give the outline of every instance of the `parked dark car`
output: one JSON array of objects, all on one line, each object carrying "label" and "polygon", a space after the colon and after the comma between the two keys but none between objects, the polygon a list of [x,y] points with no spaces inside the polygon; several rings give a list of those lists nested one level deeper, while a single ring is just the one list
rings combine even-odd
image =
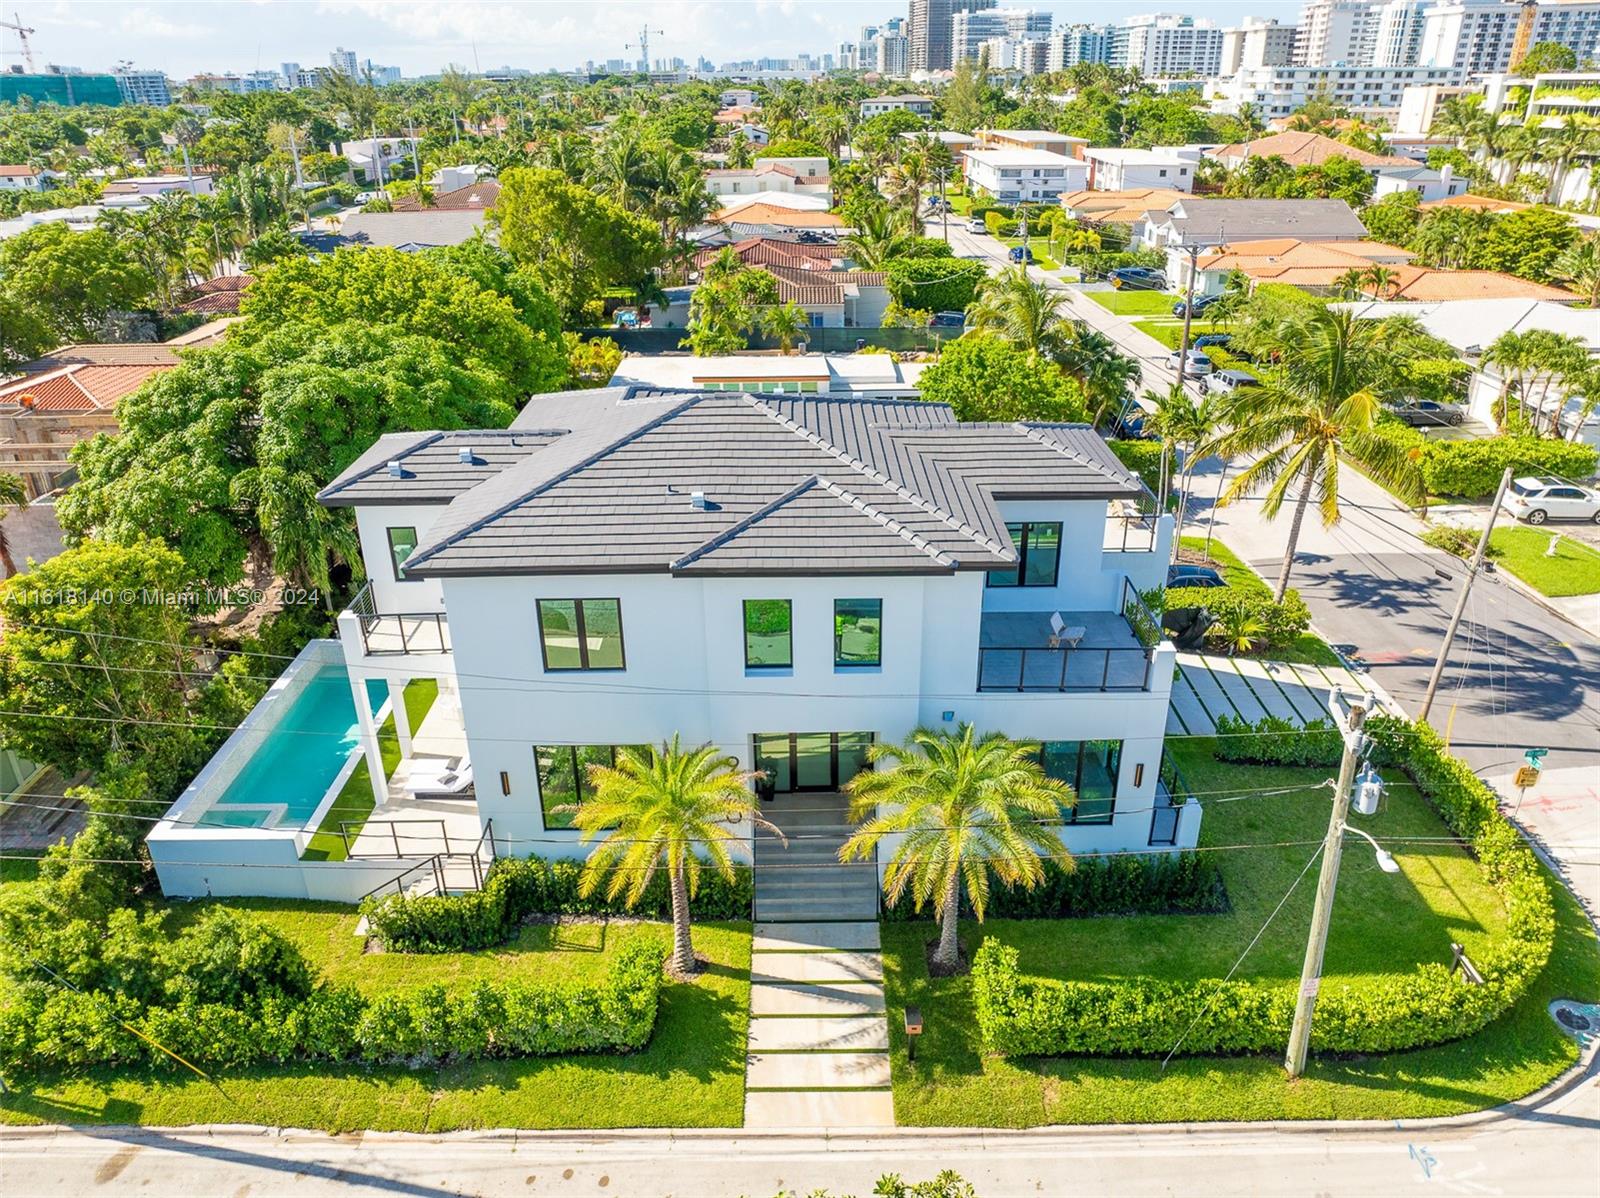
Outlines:
[{"label": "parked dark car", "polygon": [[1008,253],[1009,260],[1014,263],[1031,263],[1035,261],[1032,251],[1028,247],[1017,246],[1010,249]]},{"label": "parked dark car", "polygon": [[1132,409],[1117,420],[1114,430],[1115,437],[1122,440],[1136,440],[1153,439],[1155,435],[1146,428],[1146,414],[1140,409]]},{"label": "parked dark car", "polygon": [[1224,587],[1228,584],[1215,569],[1196,565],[1177,564],[1169,567],[1167,578],[1167,587],[1217,588]]},{"label": "parked dark car", "polygon": [[1214,346],[1226,349],[1230,346],[1232,339],[1230,334],[1222,333],[1212,333],[1195,337],[1192,343],[1195,348],[1202,349]]},{"label": "parked dark car", "polygon": [[1185,316],[1187,307],[1189,315],[1198,315],[1217,302],[1222,297],[1218,296],[1197,297],[1190,306],[1185,300],[1180,300],[1173,305],[1172,312],[1173,316],[1181,318]]},{"label": "parked dark car", "polygon": [[1419,401],[1394,409],[1394,414],[1407,425],[1418,428],[1458,426],[1463,423],[1465,414],[1462,408],[1456,405],[1442,404],[1431,401]]},{"label": "parked dark car", "polygon": [[1108,280],[1114,288],[1134,290],[1164,290],[1166,286],[1166,277],[1162,271],[1145,267],[1124,267],[1111,270],[1107,275]]},{"label": "parked dark car", "polygon": [[935,313],[929,318],[929,327],[936,328],[951,328],[960,329],[965,326],[965,313],[961,311],[944,311]]}]

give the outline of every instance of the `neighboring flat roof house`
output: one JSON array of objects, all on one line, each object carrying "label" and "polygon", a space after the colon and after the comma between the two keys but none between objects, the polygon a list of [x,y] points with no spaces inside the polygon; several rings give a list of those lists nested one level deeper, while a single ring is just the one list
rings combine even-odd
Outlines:
[{"label": "neighboring flat roof house", "polygon": [[381,213],[356,212],[345,218],[340,228],[341,244],[389,247],[409,251],[461,244],[487,228],[486,213],[481,209],[435,209]]},{"label": "neighboring flat roof house", "polygon": [[977,189],[1002,203],[1034,202],[1055,203],[1063,193],[1083,190],[1088,177],[1090,164],[1082,160],[1047,151],[1011,149],[968,149],[963,155],[965,177],[968,187]]},{"label": "neighboring flat roof house", "polygon": [[891,111],[903,109],[924,117],[932,116],[934,97],[923,95],[903,94],[881,96],[864,99],[860,102],[860,116],[865,119]]},{"label": "neighboring flat roof house", "polygon": [[1170,189],[1185,193],[1192,193],[1195,172],[1200,156],[1198,152],[1188,153],[1162,148],[1148,150],[1104,148],[1084,148],[1079,155],[1091,165],[1087,185],[1094,190],[1121,191],[1139,188]]}]

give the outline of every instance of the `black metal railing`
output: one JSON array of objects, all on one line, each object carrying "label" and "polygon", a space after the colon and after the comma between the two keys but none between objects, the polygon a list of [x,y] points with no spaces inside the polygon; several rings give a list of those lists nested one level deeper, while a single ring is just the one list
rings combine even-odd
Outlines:
[{"label": "black metal railing", "polygon": [[358,617],[365,655],[372,656],[451,652],[447,616],[440,612],[402,613],[381,613],[376,611],[370,585],[362,588],[347,610]]},{"label": "black metal railing", "polygon": [[1092,648],[998,647],[979,648],[977,690],[1023,692],[1094,692],[1141,691],[1149,689],[1152,650],[1145,648]]},{"label": "black metal railing", "polygon": [[[377,897],[444,895],[452,890],[460,892],[481,890],[488,873],[497,857],[491,819],[486,822],[474,847],[470,851],[436,853],[414,864],[362,896],[358,903]],[[470,886],[463,883],[470,879]]]},{"label": "black metal railing", "polygon": [[1174,846],[1177,842],[1182,808],[1190,801],[1190,795],[1186,784],[1170,757],[1164,751],[1158,775],[1148,842],[1150,846]]},{"label": "black metal railing", "polygon": [[1160,644],[1164,636],[1161,618],[1146,602],[1128,578],[1124,575],[1120,611],[1136,638],[1144,648],[1151,649]]},{"label": "black metal railing", "polygon": [[[375,824],[364,821],[340,821],[339,833],[344,844],[347,858],[398,858],[416,856],[421,852],[438,852],[431,849],[418,849],[418,841],[431,845],[436,842],[442,842],[445,856],[453,853],[448,830],[443,819],[415,819],[411,820],[381,821]],[[363,832],[370,833],[369,843],[357,851]],[[436,832],[425,835],[419,834],[421,827],[434,828]],[[387,839],[376,830],[380,828],[387,829]],[[402,847],[402,842],[410,842],[407,847]]]}]

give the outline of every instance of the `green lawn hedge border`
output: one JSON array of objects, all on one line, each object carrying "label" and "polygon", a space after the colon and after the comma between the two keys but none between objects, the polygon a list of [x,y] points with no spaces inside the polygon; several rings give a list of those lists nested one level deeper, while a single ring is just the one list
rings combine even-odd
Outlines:
[{"label": "green lawn hedge border", "polygon": [[1171,587],[1164,592],[1163,610],[1204,607],[1219,619],[1215,629],[1219,636],[1235,612],[1242,618],[1256,621],[1260,628],[1258,636],[1268,650],[1284,649],[1293,645],[1310,627],[1309,609],[1296,589],[1287,590],[1282,603],[1274,603],[1270,590],[1227,585],[1223,587],[1203,588]]},{"label": "green lawn hedge border", "polygon": [[478,983],[458,993],[439,985],[367,997],[351,986],[320,986],[301,996],[272,991],[236,1004],[180,1001],[172,1005],[144,1005],[125,991],[74,991],[43,981],[24,982],[0,1017],[0,1058],[8,1072],[135,1064],[181,1068],[151,1040],[198,1067],[233,1068],[294,1060],[357,1060],[372,1063],[634,1051],[647,1044],[655,1025],[666,947],[661,941],[640,939],[623,946],[605,981],[595,984]]},{"label": "green lawn hedge border", "polygon": [[1225,713],[1217,717],[1215,723],[1217,740],[1214,755],[1220,761],[1265,765],[1337,767],[1342,757],[1342,739],[1330,720],[1323,718],[1314,719],[1302,726],[1286,719],[1268,716],[1253,722]]},{"label": "green lawn hedge border", "polygon": [[[601,915],[626,913],[647,918],[670,918],[671,902],[665,871],[658,871],[638,904],[631,908],[598,892],[585,898],[579,894],[581,862],[532,858],[501,858],[491,867],[482,890],[459,895],[373,898],[363,904],[370,931],[389,952],[440,953],[482,949],[507,942],[526,919],[534,915]],[[737,866],[732,882],[713,871],[704,871],[691,901],[692,917],[711,920],[742,920],[751,917],[754,884],[749,868]]]},{"label": "green lawn hedge border", "polygon": [[1483,438],[1452,440],[1432,440],[1396,420],[1380,421],[1375,432],[1400,448],[1418,453],[1427,494],[1474,500],[1492,497],[1506,468],[1511,466],[1514,477],[1550,475],[1577,480],[1589,479],[1596,471],[1598,451],[1590,445],[1525,434],[1504,434]]},{"label": "green lawn hedge border", "polygon": [[[1506,936],[1476,961],[1485,982],[1475,986],[1440,963],[1425,963],[1408,974],[1324,980],[1318,1000],[1311,1046],[1318,1051],[1362,1053],[1410,1050],[1459,1039],[1480,1030],[1519,1000],[1550,958],[1555,930],[1553,900],[1533,854],[1499,811],[1493,792],[1461,761],[1450,756],[1439,736],[1426,725],[1378,715],[1366,722],[1377,762],[1405,770],[1453,833],[1466,842],[1506,904]],[[1189,983],[1136,978],[1104,983],[1023,977],[1016,948],[986,939],[974,958],[972,981],[976,1021],[986,1047],[1005,1056],[1098,1055],[1141,1056],[1165,1053],[1186,1027],[1185,1054],[1250,1053],[1281,1049],[1290,1035],[1297,985],[1208,979]]]}]

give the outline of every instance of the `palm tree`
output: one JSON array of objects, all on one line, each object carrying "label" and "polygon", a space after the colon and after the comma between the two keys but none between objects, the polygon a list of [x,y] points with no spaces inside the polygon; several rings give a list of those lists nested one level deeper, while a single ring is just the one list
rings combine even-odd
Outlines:
[{"label": "palm tree", "polygon": [[790,301],[767,309],[760,322],[764,332],[778,341],[781,352],[785,355],[791,353],[795,342],[810,328],[810,318],[808,313],[796,303]]},{"label": "palm tree", "polygon": [[27,507],[26,486],[20,476],[7,472],[0,472],[0,565],[3,565],[6,578],[18,573],[17,567],[11,555],[9,542],[4,525],[4,520],[11,507]]},{"label": "palm tree", "polygon": [[1070,337],[1057,353],[1056,360],[1066,374],[1080,383],[1090,401],[1091,423],[1098,424],[1106,412],[1123,404],[1141,373],[1141,367],[1136,360],[1120,352],[1114,340],[1081,321],[1072,320]]},{"label": "palm tree", "polygon": [[1544,198],[1546,203],[1553,204],[1557,203],[1567,176],[1569,164],[1574,158],[1588,156],[1600,149],[1600,130],[1592,123],[1578,116],[1568,116],[1558,128],[1542,131],[1534,145],[1535,155],[1547,165],[1549,173],[1549,184]]},{"label": "palm tree", "polygon": [[959,970],[958,921],[962,889],[980,922],[987,906],[990,872],[1006,884],[1031,888],[1043,879],[1045,859],[1070,869],[1071,857],[1060,836],[1061,812],[1077,801],[1071,787],[1044,774],[1035,746],[1012,742],[996,731],[977,738],[970,723],[954,732],[920,728],[903,744],[875,743],[867,754],[870,763],[891,763],[895,769],[859,773],[846,787],[851,799],[851,820],[861,825],[839,850],[840,861],[870,860],[884,837],[900,837],[884,872],[886,901],[896,905],[909,889],[917,911],[931,901],[942,928],[931,965],[937,973],[950,974]]},{"label": "palm tree", "polygon": [[1348,310],[1319,307],[1308,316],[1294,318],[1267,334],[1281,356],[1276,366],[1264,373],[1263,387],[1236,390],[1226,406],[1223,423],[1230,429],[1208,447],[1228,457],[1243,456],[1254,458],[1218,500],[1223,507],[1264,486],[1263,516],[1271,520],[1293,496],[1293,516],[1274,600],[1281,602],[1287,589],[1305,512],[1315,493],[1325,527],[1339,521],[1339,474],[1341,453],[1360,461],[1369,475],[1408,502],[1420,504],[1425,492],[1415,453],[1373,433],[1386,396],[1397,393],[1402,383],[1395,368],[1422,338],[1397,337],[1392,322],[1359,320]]},{"label": "palm tree", "polygon": [[1072,338],[1071,323],[1064,313],[1065,295],[1030,279],[1024,266],[1018,265],[1003,270],[986,281],[976,302],[970,311],[969,324],[977,332],[995,334],[1022,350],[1054,359]]},{"label": "palm tree", "polygon": [[1365,286],[1370,287],[1375,298],[1382,300],[1386,291],[1391,291],[1398,286],[1398,277],[1394,271],[1383,265],[1375,263],[1360,272]]},{"label": "palm tree", "polygon": [[[1175,536],[1182,536],[1193,473],[1204,456],[1200,449],[1216,436],[1222,413],[1222,403],[1217,394],[1207,391],[1197,397],[1184,388],[1174,385],[1167,393],[1145,392],[1145,401],[1151,412],[1146,424],[1162,441],[1165,461],[1169,455],[1182,456],[1178,481],[1179,499]],[[1166,497],[1163,493],[1157,513],[1165,509]],[[1163,486],[1167,476],[1163,470]]]},{"label": "palm tree", "polygon": [[857,268],[876,271],[884,269],[888,262],[904,254],[912,245],[915,233],[904,209],[891,208],[888,204],[875,204],[859,221],[856,230],[842,240],[841,244],[846,254]]},{"label": "palm tree", "polygon": [[1585,304],[1591,308],[1600,307],[1600,234],[1574,241],[1553,264],[1553,274],[1584,297]]},{"label": "palm tree", "polygon": [[647,155],[636,134],[630,127],[608,137],[597,149],[590,163],[590,171],[593,189],[631,211],[641,208],[648,198],[648,181],[649,165]]},{"label": "palm tree", "polygon": [[1352,267],[1338,276],[1334,281],[1334,290],[1343,300],[1354,300],[1365,295],[1366,275],[1364,268]]},{"label": "palm tree", "polygon": [[681,978],[698,972],[691,939],[689,904],[706,863],[727,879],[735,876],[730,846],[743,844],[746,838],[736,825],[744,820],[777,833],[761,815],[748,785],[756,775],[738,770],[736,760],[719,754],[711,744],[685,751],[676,736],[658,750],[618,749],[615,766],[589,765],[589,779],[594,795],[582,804],[560,810],[571,815],[585,843],[604,833],[586,860],[580,878],[580,895],[592,895],[605,880],[607,898],[623,897],[630,908],[639,902],[660,867],[667,870],[673,925],[673,949],[668,968]]}]

